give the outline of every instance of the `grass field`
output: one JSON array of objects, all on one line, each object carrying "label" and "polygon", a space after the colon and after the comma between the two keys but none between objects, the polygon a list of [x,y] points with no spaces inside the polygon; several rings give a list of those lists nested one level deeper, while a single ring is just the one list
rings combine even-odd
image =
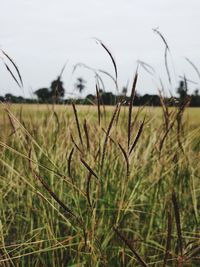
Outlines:
[{"label": "grass field", "polygon": [[0,266],[22,266],[26,267],[39,266],[67,267],[84,266],[116,266],[199,266],[200,258],[200,139],[200,108],[187,108],[180,112],[179,108],[167,109],[147,107],[142,108],[117,106],[113,107],[87,106],[5,105],[0,106],[0,177],[0,209],[1,213],[0,224]]}]

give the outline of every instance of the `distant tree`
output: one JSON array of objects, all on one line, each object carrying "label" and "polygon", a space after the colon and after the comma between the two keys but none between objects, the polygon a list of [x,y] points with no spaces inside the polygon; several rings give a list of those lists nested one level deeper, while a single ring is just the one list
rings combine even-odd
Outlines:
[{"label": "distant tree", "polygon": [[90,94],[88,95],[87,95],[85,99],[85,103],[90,104],[94,103],[96,98],[94,95]]},{"label": "distant tree", "polygon": [[37,90],[33,93],[38,97],[38,100],[43,103],[46,103],[50,101],[51,95],[51,94],[48,88],[42,88]]},{"label": "distant tree", "polygon": [[100,88],[99,91],[99,96],[101,97],[104,92],[104,90]]},{"label": "distant tree", "polygon": [[3,98],[7,101],[12,102],[14,97],[12,94],[8,93],[4,95],[6,96]]},{"label": "distant tree", "polygon": [[136,91],[135,94],[133,104],[134,105],[138,106],[141,105],[141,98],[142,98]]},{"label": "distant tree", "polygon": [[179,98],[180,104],[184,102],[184,101],[187,96],[187,90],[188,92],[187,88],[187,84],[186,81],[182,81],[184,80],[180,81],[179,86],[177,89],[177,93],[179,94]]},{"label": "distant tree", "polygon": [[101,96],[102,103],[105,105],[114,105],[115,103],[115,99],[116,101],[115,97],[117,97],[111,92],[103,92]]},{"label": "distant tree", "polygon": [[8,93],[6,94],[5,95],[4,100],[9,102],[16,103],[25,103],[26,101],[26,99],[21,96],[16,96],[9,93]]},{"label": "distant tree", "polygon": [[199,90],[197,89],[193,92],[195,93],[191,95],[191,100],[190,105],[195,107],[199,107],[200,105],[200,99]]},{"label": "distant tree", "polygon": [[195,89],[194,94],[195,97],[199,97],[199,89]]},{"label": "distant tree", "polygon": [[65,94],[65,90],[63,86],[63,81],[62,83],[61,78],[59,75],[58,78],[56,80],[52,81],[50,88],[50,92],[53,102],[59,103],[61,99],[62,98],[63,98]]},{"label": "distant tree", "polygon": [[79,91],[81,94],[82,92],[85,88],[86,81],[82,78],[80,76],[78,79],[77,77],[77,82],[75,84],[75,89]]},{"label": "distant tree", "polygon": [[122,89],[122,95],[125,96],[127,95],[127,92],[128,90],[126,86],[125,85]]},{"label": "distant tree", "polygon": [[43,103],[50,103],[54,102],[55,103],[59,103],[62,97],[63,99],[65,92],[64,86],[63,88],[63,83],[60,76],[59,75],[57,79],[52,81],[51,84],[50,89],[46,88],[41,88],[35,91],[34,94],[37,95],[39,101]]}]

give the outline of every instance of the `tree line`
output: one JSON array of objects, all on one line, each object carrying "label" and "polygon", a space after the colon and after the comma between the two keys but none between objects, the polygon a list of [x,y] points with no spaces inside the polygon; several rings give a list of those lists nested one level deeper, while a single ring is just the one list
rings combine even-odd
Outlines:
[{"label": "tree line", "polygon": [[[66,91],[60,76],[59,75],[57,79],[52,81],[49,88],[40,88],[34,92],[37,98],[25,98],[21,96],[15,96],[9,93],[4,96],[0,96],[0,101],[3,102],[7,101],[13,103],[39,103],[69,104],[75,102],[78,104],[84,104],[88,105],[96,103],[96,95],[89,94],[85,97],[75,98],[64,98]],[[181,80],[177,89],[178,97],[169,97],[164,99],[167,101],[168,105],[174,105],[174,103],[178,101],[179,103],[184,102],[185,98],[188,98],[191,107],[200,107],[200,97],[198,88],[195,90],[193,94],[189,95],[188,90],[187,81]],[[129,103],[130,98],[127,94],[127,88],[123,87],[120,93],[116,95],[111,92],[106,92],[99,88],[99,93],[101,104],[108,105],[114,105],[116,102],[123,101],[124,105]],[[159,95],[153,94],[154,95],[148,94],[140,95],[136,93],[133,104],[136,106],[150,105],[151,106],[160,106],[161,104]],[[75,85],[75,90],[79,91],[80,95],[83,92],[86,86],[86,81],[82,78],[77,78]]]}]

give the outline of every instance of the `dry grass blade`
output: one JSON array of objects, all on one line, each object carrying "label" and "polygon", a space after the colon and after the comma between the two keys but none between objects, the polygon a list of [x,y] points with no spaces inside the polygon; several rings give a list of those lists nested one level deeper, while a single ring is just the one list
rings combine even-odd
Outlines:
[{"label": "dry grass blade", "polygon": [[65,205],[51,189],[48,185],[43,179],[34,169],[32,165],[32,161],[30,160],[31,158],[31,148],[29,151],[29,166],[32,173],[35,178],[40,181],[43,186],[46,190],[51,196],[65,211],[66,212],[77,219],[78,219],[76,215]]},{"label": "dry grass blade", "polygon": [[8,65],[4,62],[6,68],[9,73],[10,73],[12,77],[20,88],[21,88],[21,86],[17,79],[13,73],[10,69]]},{"label": "dry grass blade", "polygon": [[23,106],[20,107],[19,117],[19,121],[23,124]]},{"label": "dry grass blade", "polygon": [[102,91],[105,92],[105,86],[102,79],[99,75],[96,75],[96,90],[98,105],[98,122],[100,121],[101,123],[101,117],[102,117],[100,109],[100,104],[102,104],[103,108],[104,117],[106,120],[106,113],[105,106],[102,100],[100,93],[100,88],[99,90],[100,86],[99,81],[101,82],[102,87]]},{"label": "dry grass blade", "polygon": [[182,127],[182,117],[181,113],[178,117],[177,115],[177,136],[176,134],[177,138],[177,141],[180,149],[183,153],[184,155],[184,150],[181,139]]},{"label": "dry grass blade", "polygon": [[131,133],[131,129],[132,113],[133,103],[134,99],[136,86],[137,82],[138,75],[137,72],[136,72],[133,83],[132,88],[130,100],[129,107],[128,122],[128,151],[130,146]]},{"label": "dry grass blade", "polygon": [[97,83],[98,84],[98,88],[100,88],[100,84],[101,82],[101,87],[104,92],[105,92],[105,85],[102,78],[101,77],[98,73],[95,73],[96,84]]},{"label": "dry grass blade", "polygon": [[86,168],[95,178],[99,179],[99,177],[97,175],[87,163],[81,158],[82,159],[80,159],[83,164]]},{"label": "dry grass blade", "polygon": [[68,60],[63,66],[60,73],[59,77],[61,78],[65,69],[68,62]]},{"label": "dry grass blade", "polygon": [[98,123],[100,127],[101,122],[101,118],[100,103],[100,98],[99,89],[97,85],[96,84],[96,89],[97,101],[98,115]]},{"label": "dry grass blade", "polygon": [[116,80],[117,80],[118,73],[117,70],[117,66],[111,52],[109,50],[104,44],[102,41],[96,38],[94,39],[99,42],[101,45],[106,51],[110,57],[112,61],[114,67]]},{"label": "dry grass blade", "polygon": [[92,205],[90,197],[90,183],[92,174],[93,173],[89,172],[87,178],[86,190],[86,194],[89,206],[90,206],[91,209],[92,207]]},{"label": "dry grass blade", "polygon": [[57,132],[58,133],[60,129],[60,124],[59,120],[58,115],[55,111],[53,111],[53,115],[55,118],[56,123],[57,127],[56,133]]},{"label": "dry grass blade", "polygon": [[23,87],[23,82],[20,72],[18,68],[14,62],[8,55],[6,52],[1,49],[2,52],[12,64],[14,67],[18,75],[21,85],[20,87]]},{"label": "dry grass blade", "polygon": [[129,154],[130,155],[131,154],[139,139],[143,130],[143,127],[145,122],[145,118],[144,118],[142,123],[141,124],[135,139],[130,149]]},{"label": "dry grass blade", "polygon": [[169,69],[168,64],[168,58],[167,57],[168,49],[166,46],[165,51],[164,57],[165,59],[165,66],[168,78],[170,85],[171,83],[171,78]]},{"label": "dry grass blade", "polygon": [[101,147],[99,143],[98,148],[98,149],[95,155],[94,154],[94,158],[95,162],[99,157],[100,160],[101,151]]},{"label": "dry grass blade", "polygon": [[71,171],[71,167],[72,157],[74,152],[74,148],[73,147],[69,155],[68,162],[68,174],[71,179],[72,179]]},{"label": "dry grass blade", "polygon": [[186,58],[185,58],[192,67],[193,67],[197,74],[200,80],[200,74],[199,70],[196,66],[190,59]]},{"label": "dry grass blade", "polygon": [[144,69],[146,71],[151,75],[154,75],[155,74],[155,70],[152,66],[145,62],[140,60],[137,61],[139,65],[141,65]]},{"label": "dry grass blade", "polygon": [[70,135],[72,142],[77,149],[82,155],[83,153],[83,152],[76,143],[74,139],[72,134]]},{"label": "dry grass blade", "polygon": [[164,133],[163,137],[162,137],[159,145],[159,149],[160,155],[164,144],[164,142],[165,140],[170,131],[173,127],[176,121],[176,117],[173,121],[171,121],[168,127]]},{"label": "dry grass blade", "polygon": [[[121,109],[121,105],[120,106],[117,113],[116,118],[116,126],[117,126],[119,121]],[[125,103],[123,102],[120,103],[123,104]]]},{"label": "dry grass blade", "polygon": [[86,119],[85,118],[83,126],[86,138],[87,148],[88,151],[90,151],[90,142],[88,128]]},{"label": "dry grass blade", "polygon": [[148,266],[145,262],[136,251],[131,245],[127,239],[126,241],[126,238],[116,229],[118,228],[113,227],[115,228],[113,228],[115,232],[120,238],[128,247],[132,252],[140,265],[143,267],[148,267]]},{"label": "dry grass blade", "polygon": [[[111,135],[108,136],[108,137],[112,143],[116,145],[116,144],[115,140],[111,137]],[[107,134],[106,130],[103,128],[102,127],[102,131],[106,134]]]},{"label": "dry grass blade", "polygon": [[179,249],[178,254],[180,250],[180,253],[181,257],[183,256],[183,252],[182,235],[180,219],[179,207],[177,199],[175,192],[173,192],[172,195],[172,201],[174,210],[176,225],[177,232],[178,238],[178,251]]},{"label": "dry grass blade", "polygon": [[164,98],[162,95],[160,89],[159,92],[159,97],[161,105],[162,108],[165,121],[165,126],[166,130],[168,129],[169,125],[169,112],[168,107],[165,103]]},{"label": "dry grass blade", "polygon": [[106,71],[100,69],[98,70],[99,72],[104,74],[110,78],[111,78],[111,79],[114,83],[116,87],[117,92],[118,90],[118,86],[117,81],[111,74]]},{"label": "dry grass blade", "polygon": [[127,154],[123,147],[122,147],[120,143],[118,143],[119,147],[120,148],[122,152],[126,162],[127,174],[127,179],[129,176],[129,159]]},{"label": "dry grass blade", "polygon": [[131,129],[133,129],[135,125],[138,120],[138,118],[140,114],[145,107],[146,106],[142,106],[138,107],[137,111],[134,117],[133,122],[131,122]]},{"label": "dry grass blade", "polygon": [[13,120],[10,115],[7,111],[6,109],[6,112],[8,116],[9,121],[12,129],[12,132],[8,135],[11,136],[17,132],[18,128],[16,128],[14,123]]},{"label": "dry grass blade", "polygon": [[160,141],[159,148],[159,154],[160,152],[159,158],[161,156],[161,152],[163,148],[164,142],[169,132],[169,128],[164,134]]},{"label": "dry grass blade", "polygon": [[110,132],[114,121],[115,117],[120,106],[120,103],[117,104],[111,119],[107,130],[106,132],[106,136],[103,144],[102,155],[101,165],[101,169],[103,169],[103,167],[105,155],[106,148],[109,137]]},{"label": "dry grass blade", "polygon": [[83,142],[81,133],[80,126],[79,122],[76,108],[74,103],[72,103],[74,113],[77,127],[79,138],[82,146],[83,146]]},{"label": "dry grass blade", "polygon": [[165,267],[167,263],[168,258],[169,258],[171,246],[172,232],[172,217],[171,212],[168,212],[168,223],[167,236],[167,240],[166,245],[164,258],[163,263],[163,267]]},{"label": "dry grass blade", "polygon": [[169,50],[169,47],[166,40],[159,30],[157,29],[159,28],[156,28],[152,30],[159,35],[163,41],[167,49]]},{"label": "dry grass blade", "polygon": [[[190,101],[190,98],[189,97],[185,97],[184,101],[183,102],[179,107],[179,110],[176,117],[177,121],[177,140],[179,147],[183,153],[184,154],[185,154],[181,139],[181,136],[183,132],[183,127],[182,122],[183,118],[183,114]],[[187,91],[187,87],[186,80],[184,81],[185,83],[186,89]]]},{"label": "dry grass blade", "polygon": [[169,50],[170,52],[168,44],[166,40],[159,30],[157,29],[153,29],[154,32],[160,36],[165,45],[165,51],[164,56],[165,62],[165,66],[168,77],[169,82],[171,85],[171,78],[168,65],[167,58],[167,54]]}]

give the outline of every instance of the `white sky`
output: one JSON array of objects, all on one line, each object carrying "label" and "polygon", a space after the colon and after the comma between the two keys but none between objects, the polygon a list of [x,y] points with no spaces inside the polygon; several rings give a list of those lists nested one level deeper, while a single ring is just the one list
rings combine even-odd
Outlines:
[{"label": "white sky", "polygon": [[[75,79],[80,76],[87,80],[86,93],[95,93],[95,82],[93,73],[83,68],[78,68],[72,77],[73,66],[78,62],[82,62],[94,68],[99,68],[114,74],[113,66],[106,52],[91,37],[96,37],[102,40],[112,53],[117,63],[119,76],[118,80],[120,89],[129,80],[129,90],[130,90],[132,78],[135,71],[138,59],[146,62],[155,68],[157,74],[153,77],[140,68],[139,72],[138,92],[142,94],[147,93],[156,93],[159,86],[159,78],[160,76],[166,88],[170,90],[164,65],[164,45],[159,37],[151,29],[158,27],[168,42],[171,52],[169,59],[169,64],[173,81],[173,88],[177,87],[180,75],[184,75],[198,83],[197,85],[190,85],[191,91],[199,86],[199,80],[195,72],[185,59],[186,56],[200,68],[200,37],[199,33],[200,23],[200,0],[72,0],[0,0],[0,48],[4,49],[12,58],[18,66],[25,82],[24,93],[15,84],[1,61],[0,64],[0,95],[10,92],[17,95],[30,96],[30,92],[42,87],[48,87],[51,81],[57,77],[64,63],[68,60],[65,72],[63,74],[63,80],[67,93],[73,92]],[[107,77],[103,76],[108,91],[114,90],[114,85]]]}]

